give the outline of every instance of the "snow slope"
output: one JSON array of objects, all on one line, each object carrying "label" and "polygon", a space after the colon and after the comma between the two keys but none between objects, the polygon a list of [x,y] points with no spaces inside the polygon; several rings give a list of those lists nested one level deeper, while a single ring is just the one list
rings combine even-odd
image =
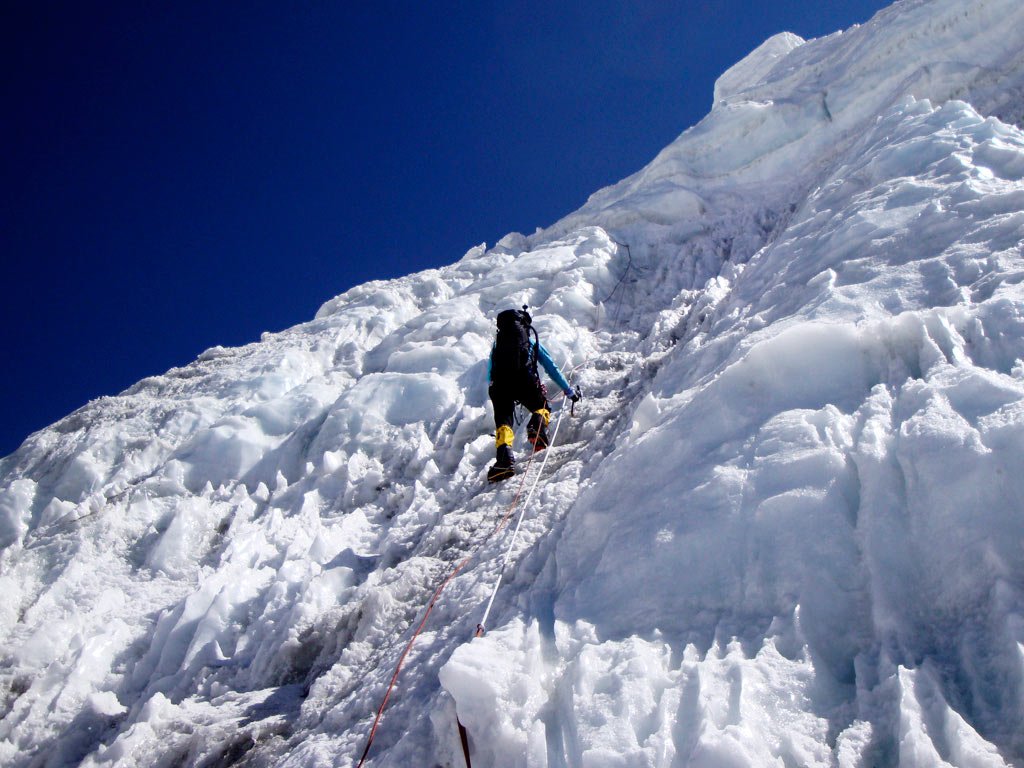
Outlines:
[{"label": "snow slope", "polygon": [[[240,349],[211,348],[191,364],[92,403],[38,434],[0,464],[0,763],[12,766],[350,766],[357,762],[399,656],[436,586],[468,552],[477,555],[447,587],[408,658],[370,751],[368,765],[462,766],[455,714],[468,729],[474,766],[995,766],[1024,764],[1024,140],[1024,6],[1012,0],[903,0],[860,27],[810,42],[787,34],[772,38],[718,80],[713,111],[635,175],[594,195],[582,209],[528,238],[515,233],[442,269],[358,287],[326,303],[314,320]],[[546,345],[588,395],[577,418],[565,415],[519,535],[488,535],[513,501],[515,485],[487,488],[482,473],[494,455],[485,366],[497,310],[528,302]],[[483,637],[471,639],[511,543],[511,557]]]}]

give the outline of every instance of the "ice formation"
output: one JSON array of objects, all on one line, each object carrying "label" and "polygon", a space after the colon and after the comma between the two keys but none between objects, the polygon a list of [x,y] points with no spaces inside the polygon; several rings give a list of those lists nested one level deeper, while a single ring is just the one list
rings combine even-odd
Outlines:
[{"label": "ice formation", "polygon": [[[348,766],[357,763],[399,655],[438,583],[467,552],[479,554],[448,586],[405,664],[367,759],[367,766],[463,766],[456,717],[466,726],[474,767],[1000,766],[1024,763],[1024,302],[1024,7],[1016,0],[902,0],[861,26],[817,40],[775,36],[720,78],[711,113],[635,175],[594,195],[580,210],[529,237],[513,234],[444,268],[358,287],[327,302],[312,321],[238,349],[211,348],[191,364],[92,403],[28,439],[0,468],[0,763],[12,766]],[[558,439],[522,525],[484,637],[472,637],[508,544],[508,529],[485,541],[515,490],[482,482],[494,448],[484,372],[497,310],[530,304],[544,341],[588,395],[576,419],[562,412]]]}]

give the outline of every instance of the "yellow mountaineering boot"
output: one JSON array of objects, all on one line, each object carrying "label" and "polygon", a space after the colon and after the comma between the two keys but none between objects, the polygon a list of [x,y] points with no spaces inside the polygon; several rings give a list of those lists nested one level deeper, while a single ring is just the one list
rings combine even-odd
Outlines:
[{"label": "yellow mountaineering boot", "polygon": [[490,467],[487,474],[488,482],[498,482],[514,476],[514,458],[511,447],[512,440],[514,435],[510,427],[503,425],[498,428],[496,433],[497,455],[495,464]]},{"label": "yellow mountaineering boot", "polygon": [[534,452],[543,450],[548,446],[549,442],[547,427],[550,420],[550,412],[545,408],[541,408],[533,413],[527,425],[527,436],[528,440],[534,447]]}]

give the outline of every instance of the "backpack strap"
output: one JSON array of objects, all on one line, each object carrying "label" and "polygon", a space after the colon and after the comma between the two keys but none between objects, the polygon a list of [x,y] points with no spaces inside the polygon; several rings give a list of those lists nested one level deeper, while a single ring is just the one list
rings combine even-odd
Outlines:
[{"label": "backpack strap", "polygon": [[539,336],[534,326],[533,327],[531,322],[528,326],[528,338],[531,331],[532,333],[534,341],[531,355],[530,366],[533,374],[539,378],[538,367],[540,341],[539,340]]}]

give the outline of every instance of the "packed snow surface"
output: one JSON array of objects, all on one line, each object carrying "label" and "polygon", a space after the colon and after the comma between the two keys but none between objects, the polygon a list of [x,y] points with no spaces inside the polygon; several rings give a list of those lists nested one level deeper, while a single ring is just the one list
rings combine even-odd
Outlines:
[{"label": "packed snow surface", "polygon": [[[0,759],[4,766],[355,766],[401,654],[439,584],[471,554],[441,595],[406,659],[367,757],[370,766],[463,766],[457,721],[466,726],[474,767],[1024,766],[1024,255],[1024,5],[1017,0],[903,0],[861,26],[815,41],[779,34],[721,76],[710,114],[635,175],[594,195],[580,210],[529,237],[514,233],[442,269],[357,287],[326,303],[312,321],[239,349],[211,348],[193,363],[92,403],[30,438],[0,465]],[[495,452],[485,370],[497,311],[529,303],[543,342],[586,395],[574,418],[556,397],[558,434],[544,470],[516,438],[522,478],[537,489],[526,509],[515,508],[520,478],[489,488],[483,475]],[[490,595],[496,594],[485,635],[473,638]],[[495,528],[506,513],[523,514],[521,529]]]}]

